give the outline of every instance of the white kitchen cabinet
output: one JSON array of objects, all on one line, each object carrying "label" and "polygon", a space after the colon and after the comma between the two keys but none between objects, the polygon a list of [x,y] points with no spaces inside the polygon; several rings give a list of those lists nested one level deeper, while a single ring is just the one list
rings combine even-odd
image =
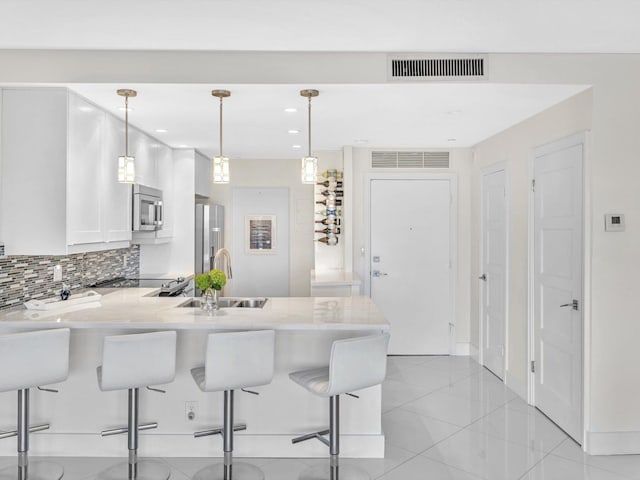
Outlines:
[{"label": "white kitchen cabinet", "polygon": [[2,226],[6,255],[53,255],[66,253],[66,227],[67,211],[66,207],[67,111],[67,89],[3,89],[1,147],[2,174],[0,178],[2,185],[1,192]]},{"label": "white kitchen cabinet", "polygon": [[75,95],[69,95],[68,104],[69,111],[68,118],[67,187],[67,241],[69,245],[104,242],[103,229],[104,201],[102,193],[103,173],[101,166],[104,162],[104,154],[103,150],[105,130],[105,113],[101,110]]},{"label": "white kitchen cabinet", "polygon": [[136,183],[155,188],[160,188],[158,174],[158,160],[156,144],[152,139],[140,131],[129,126],[129,154],[135,157],[136,173]]},{"label": "white kitchen cabinet", "polygon": [[3,236],[7,255],[56,255],[125,247],[131,238],[131,186],[117,183],[117,157],[124,153],[120,121],[89,102],[63,88],[8,88],[2,90],[2,110],[3,122],[1,134],[2,156],[1,199]]},{"label": "white kitchen cabinet", "polygon": [[156,144],[153,149],[154,155],[156,159],[156,163],[158,186],[163,192],[163,201],[164,205],[163,214],[163,228],[155,233],[158,238],[169,238],[173,237],[174,222],[176,198],[174,187],[173,152],[171,148],[161,144]]},{"label": "white kitchen cabinet", "polygon": [[102,163],[103,193],[102,197],[105,206],[103,210],[104,232],[104,238],[106,242],[129,242],[132,237],[132,185],[118,182],[116,165],[118,157],[124,155],[125,150],[124,133],[124,123],[110,114],[105,114],[104,145],[104,159]]},{"label": "white kitchen cabinet", "polygon": [[210,196],[211,180],[212,173],[211,172],[211,160],[198,152],[196,152],[195,163],[195,191],[196,195],[208,198]]}]

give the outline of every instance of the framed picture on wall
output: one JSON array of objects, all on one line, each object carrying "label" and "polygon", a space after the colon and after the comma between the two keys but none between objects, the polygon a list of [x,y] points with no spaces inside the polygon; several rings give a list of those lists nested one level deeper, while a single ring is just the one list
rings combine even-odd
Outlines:
[{"label": "framed picture on wall", "polygon": [[245,240],[246,252],[254,254],[274,254],[276,251],[276,215],[245,215]]}]

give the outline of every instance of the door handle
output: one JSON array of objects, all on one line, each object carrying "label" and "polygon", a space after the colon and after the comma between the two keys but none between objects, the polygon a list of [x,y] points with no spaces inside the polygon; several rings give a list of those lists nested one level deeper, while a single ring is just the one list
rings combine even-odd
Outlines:
[{"label": "door handle", "polygon": [[579,304],[578,300],[575,299],[570,303],[560,305],[560,307],[572,307],[572,309],[577,311],[579,308]]},{"label": "door handle", "polygon": [[483,274],[477,278],[479,279],[486,282],[487,281],[487,277],[486,274]]},{"label": "door handle", "polygon": [[382,272],[378,270],[374,270],[373,272],[372,270],[372,276],[375,277],[387,276],[388,274],[389,273]]}]

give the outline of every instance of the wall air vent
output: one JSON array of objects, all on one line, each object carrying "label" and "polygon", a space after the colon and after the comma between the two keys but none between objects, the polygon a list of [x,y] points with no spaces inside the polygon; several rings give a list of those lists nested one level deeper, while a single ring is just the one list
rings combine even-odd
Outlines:
[{"label": "wall air vent", "polygon": [[467,55],[459,57],[448,56],[423,58],[417,58],[414,56],[390,57],[389,68],[389,80],[401,80],[403,79],[414,80],[420,79],[434,81],[454,80],[458,81],[463,80],[476,80],[486,78],[486,59],[480,56]]},{"label": "wall air vent", "polygon": [[372,157],[371,164],[372,168],[418,169],[427,168],[449,168],[449,152],[443,151],[436,152],[422,151],[415,152],[405,151],[372,151]]}]

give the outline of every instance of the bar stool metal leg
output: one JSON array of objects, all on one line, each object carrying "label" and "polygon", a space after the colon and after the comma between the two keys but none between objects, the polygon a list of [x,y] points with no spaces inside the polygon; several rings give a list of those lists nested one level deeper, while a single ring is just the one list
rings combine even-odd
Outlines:
[{"label": "bar stool metal leg", "polygon": [[132,388],[128,390],[128,424],[127,428],[120,428],[103,431],[103,436],[107,436],[120,433],[127,433],[128,441],[128,459],[127,463],[120,463],[100,473],[97,478],[103,480],[165,480],[169,479],[171,473],[168,465],[160,461],[149,459],[138,460],[137,452],[139,441],[139,431],[148,429],[157,428],[157,423],[152,423],[141,425],[139,423],[139,388]]},{"label": "bar stool metal leg", "polygon": [[29,450],[29,435],[31,431],[41,431],[49,428],[48,423],[29,428],[29,389],[22,389],[17,392],[18,401],[17,430],[10,432],[5,432],[0,438],[4,438],[12,436],[17,436],[17,450],[18,456],[16,465],[12,465],[0,470],[0,480],[48,480],[59,480],[63,477],[64,470],[62,466],[53,462],[45,461],[39,461],[29,462],[28,452]]},{"label": "bar stool metal leg", "polygon": [[367,472],[359,468],[349,465],[340,465],[339,456],[340,450],[339,437],[340,407],[340,399],[338,394],[329,398],[329,429],[319,432],[315,434],[311,434],[296,438],[292,443],[298,443],[307,439],[316,438],[326,443],[326,439],[319,435],[328,433],[329,437],[328,444],[330,452],[329,462],[311,467],[303,471],[298,478],[301,480],[369,480],[370,477]]},{"label": "bar stool metal leg", "polygon": [[221,433],[223,437],[223,447],[224,455],[223,462],[206,467],[195,474],[192,480],[264,480],[264,473],[257,467],[248,463],[236,462],[233,459],[233,451],[234,431],[247,429],[245,424],[234,425],[234,390],[224,390],[224,396],[223,429],[214,429],[203,432],[199,432],[194,435],[198,437],[217,433]]}]

